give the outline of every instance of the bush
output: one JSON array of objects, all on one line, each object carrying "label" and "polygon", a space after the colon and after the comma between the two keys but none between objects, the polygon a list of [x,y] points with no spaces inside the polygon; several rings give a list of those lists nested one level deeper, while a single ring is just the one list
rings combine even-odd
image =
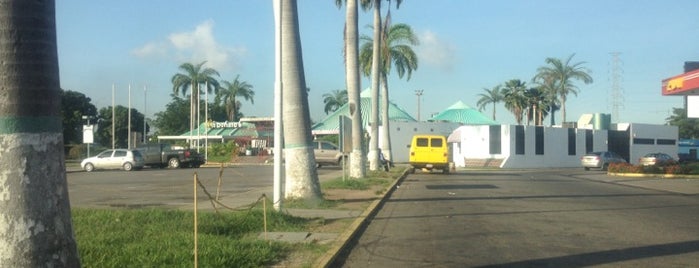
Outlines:
[{"label": "bush", "polygon": [[641,166],[635,166],[628,163],[611,163],[608,168],[608,172],[615,173],[643,173],[643,170]]},{"label": "bush", "polygon": [[611,163],[608,169],[609,173],[629,173],[652,174],[699,174],[699,165],[693,164],[682,164],[670,165],[662,167],[658,166],[648,166],[634,165],[626,163]]},{"label": "bush", "polygon": [[221,159],[226,161],[230,161],[235,156],[237,156],[238,149],[236,143],[231,141],[224,143],[219,143],[209,144],[209,159]]}]

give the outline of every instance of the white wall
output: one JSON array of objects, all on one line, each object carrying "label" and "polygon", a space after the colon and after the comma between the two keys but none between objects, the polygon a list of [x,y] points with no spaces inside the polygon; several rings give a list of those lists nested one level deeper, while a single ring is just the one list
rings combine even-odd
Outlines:
[{"label": "white wall", "polygon": [[[632,124],[629,126],[630,136],[630,162],[633,164],[638,164],[638,159],[649,153],[654,153],[658,152],[665,153],[678,160],[678,149],[677,145],[678,139],[678,128],[675,126],[651,125],[647,124]],[[650,139],[654,139],[656,144],[634,144],[634,138]],[[657,145],[657,139],[675,140],[675,145]]]}]

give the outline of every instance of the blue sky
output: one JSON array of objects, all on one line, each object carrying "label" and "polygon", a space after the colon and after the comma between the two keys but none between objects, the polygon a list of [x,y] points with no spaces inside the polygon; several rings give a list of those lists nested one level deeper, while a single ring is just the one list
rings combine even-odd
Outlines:
[{"label": "blue sky", "polygon": [[[612,113],[611,52],[619,52],[622,101],[618,121],[663,124],[673,108],[682,106],[682,98],[661,96],[661,80],[682,73],[684,61],[699,61],[699,21],[695,18],[699,5],[696,0],[640,1],[610,1],[606,0],[572,1],[549,0],[509,1],[438,0],[432,1],[404,0],[399,10],[392,7],[393,22],[410,24],[422,43],[415,49],[419,57],[419,67],[408,82],[394,75],[389,78],[390,100],[416,117],[418,100],[414,90],[424,90],[421,103],[421,118],[425,119],[460,100],[474,108],[482,90],[512,79],[530,81],[547,57],[566,58],[575,52],[573,62],[585,62],[584,66],[591,70],[594,83],[587,85],[577,83],[580,91],[577,96],[568,96],[566,121],[575,121],[583,113]],[[218,69],[222,80],[232,81],[236,76],[254,86],[255,103],[244,102],[242,112],[248,116],[273,116],[274,56],[274,24],[271,0],[215,0],[185,1],[181,0],[115,1],[64,0],[56,2],[59,63],[62,88],[81,92],[90,97],[98,109],[112,104],[112,84],[116,87],[115,103],[127,106],[128,84],[132,86],[132,106],[151,117],[156,112],[164,110],[172,92],[171,78],[181,63],[207,61],[207,66]],[[319,121],[325,117],[322,95],[345,87],[342,53],[342,34],[345,12],[334,5],[335,1],[300,0],[298,6],[307,87],[311,89],[309,99],[312,120]],[[360,33],[369,35],[370,12],[360,12]],[[511,115],[500,103],[497,107],[498,122],[515,123]],[[362,87],[369,87],[369,80],[362,79]],[[490,117],[491,107],[482,112]],[[144,105],[144,86],[148,90]]]}]

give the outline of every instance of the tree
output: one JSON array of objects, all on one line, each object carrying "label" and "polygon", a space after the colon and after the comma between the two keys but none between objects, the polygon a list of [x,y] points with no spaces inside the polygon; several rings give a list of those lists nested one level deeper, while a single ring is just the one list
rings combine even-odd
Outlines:
[{"label": "tree", "polygon": [[527,102],[525,94],[526,88],[526,83],[518,79],[511,79],[505,83],[503,88],[503,92],[505,107],[512,112],[518,125],[522,125],[523,114],[527,106]]},{"label": "tree", "polygon": [[82,93],[69,90],[61,90],[61,113],[63,125],[63,136],[64,144],[79,144],[83,142],[82,127],[88,122],[81,116],[89,116],[93,117],[91,122],[96,122],[97,110],[95,106],[91,103],[91,99]]},{"label": "tree", "polygon": [[[362,178],[366,177],[366,164],[367,160],[363,142],[364,132],[362,121],[361,100],[360,94],[361,92],[359,66],[358,39],[358,8],[357,1],[361,1],[362,8],[367,9],[372,0],[346,0],[346,18],[344,36],[344,49],[346,76],[346,82],[348,99],[349,113],[352,123],[352,151],[349,156],[349,176],[352,178]],[[336,4],[339,8],[342,4],[342,0],[336,0]]]},{"label": "tree", "polygon": [[324,110],[327,115],[331,112],[334,112],[342,106],[348,102],[348,95],[347,90],[335,90],[330,93],[326,93],[321,96],[325,99],[323,101],[325,105]]},{"label": "tree", "polygon": [[172,99],[166,106],[164,111],[158,112],[154,115],[154,125],[157,130],[159,135],[179,135],[190,130],[186,119],[189,117],[190,109],[190,101],[182,98],[175,94],[171,94]]},{"label": "tree", "polygon": [[282,101],[284,133],[285,175],[286,179],[285,188],[285,198],[302,200],[312,203],[319,202],[322,198],[317,170],[315,164],[311,132],[311,124],[302,55],[298,18],[297,5],[295,0],[281,0],[281,56],[283,95]]},{"label": "tree", "polygon": [[[142,127],[145,116],[132,107],[131,109],[131,130],[129,130],[128,118],[129,112],[128,108],[120,105],[116,105],[114,111],[115,116],[114,119],[114,136],[115,146],[118,148],[126,148],[133,147],[128,145],[128,135],[137,132],[143,132]],[[99,119],[97,127],[95,138],[98,144],[110,144],[112,139],[112,106],[99,109]],[[132,142],[138,140],[132,138]]]},{"label": "tree", "polygon": [[554,91],[560,100],[562,112],[563,122],[566,122],[566,101],[569,94],[577,95],[579,89],[574,85],[572,80],[579,80],[586,84],[591,84],[593,80],[589,73],[591,72],[582,66],[586,62],[578,62],[571,65],[571,60],[575,54],[573,54],[564,61],[554,58],[548,58],[544,61],[549,65],[540,67],[537,70],[537,74],[534,79],[550,79],[555,87]]},{"label": "tree", "polygon": [[[388,76],[394,66],[400,79],[407,75],[407,80],[411,79],[412,71],[417,69],[418,65],[418,59],[416,53],[412,50],[412,46],[419,44],[418,38],[407,24],[401,24],[389,25],[389,18],[387,18],[383,28],[387,31],[382,35],[381,50],[379,70],[381,91],[381,119],[382,137],[381,139],[382,151],[387,160],[392,160],[392,155],[390,145],[389,127],[390,125],[388,113],[389,102],[388,83]],[[366,76],[370,74],[371,61],[373,58],[373,38],[366,36],[360,37],[364,42],[360,50],[360,63],[363,67],[363,71]]]},{"label": "tree", "polygon": [[0,72],[1,78],[0,111],[0,142],[3,146],[0,155],[0,164],[3,174],[0,178],[2,189],[0,236],[0,262],[3,267],[81,267],[71,220],[71,212],[66,179],[61,117],[61,97],[56,39],[55,2],[51,0],[41,1],[0,0]]},{"label": "tree", "polygon": [[179,66],[179,69],[184,72],[173,75],[171,80],[173,87],[173,93],[177,94],[181,93],[184,97],[189,89],[190,91],[190,131],[194,130],[194,126],[199,122],[199,110],[200,112],[199,101],[201,92],[200,89],[201,85],[205,85],[206,89],[205,89],[207,93],[217,92],[220,87],[218,82],[213,76],[220,76],[216,70],[211,68],[202,68],[206,61],[204,61],[196,65],[189,63],[184,63]]},{"label": "tree", "polygon": [[699,139],[699,119],[693,118],[688,118],[687,115],[686,109],[682,108],[673,108],[673,114],[666,119],[667,125],[678,126],[678,135],[680,139]]},{"label": "tree", "polygon": [[501,91],[501,85],[498,85],[490,89],[484,88],[485,93],[479,94],[480,98],[477,102],[477,104],[479,111],[483,111],[487,105],[492,104],[493,109],[492,114],[492,119],[496,122],[496,104],[503,101],[503,95]]},{"label": "tree", "polygon": [[227,118],[229,121],[236,122],[239,118],[237,117],[240,111],[241,103],[235,99],[238,97],[241,97],[251,102],[251,104],[254,104],[254,98],[255,92],[252,90],[253,86],[244,81],[240,81],[238,75],[232,82],[226,81],[222,81],[223,86],[216,95],[216,98],[221,100],[224,104],[226,109]]}]

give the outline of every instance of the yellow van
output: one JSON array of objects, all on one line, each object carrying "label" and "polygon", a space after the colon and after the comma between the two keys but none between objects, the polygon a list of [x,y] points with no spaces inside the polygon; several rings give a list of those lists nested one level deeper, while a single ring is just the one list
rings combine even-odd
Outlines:
[{"label": "yellow van", "polygon": [[411,172],[413,172],[417,169],[425,169],[429,170],[436,169],[440,169],[444,173],[449,173],[449,152],[446,137],[438,135],[415,135],[412,139],[410,149],[409,163],[411,166]]}]

